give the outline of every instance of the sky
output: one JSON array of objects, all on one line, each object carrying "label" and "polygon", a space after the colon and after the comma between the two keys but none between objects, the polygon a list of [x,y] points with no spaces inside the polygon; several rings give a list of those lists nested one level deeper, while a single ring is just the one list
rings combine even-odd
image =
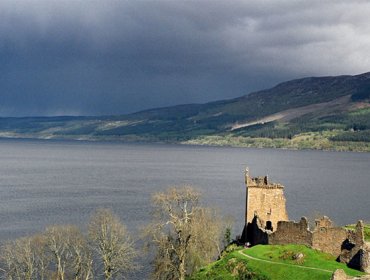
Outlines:
[{"label": "sky", "polygon": [[190,103],[200,103],[237,97],[255,91],[272,87],[280,82],[308,76],[353,75],[370,71],[370,1],[342,0],[327,1],[261,0],[200,0],[196,1],[184,0],[151,1],[131,0],[70,1],[62,0],[0,0],[0,116],[104,115],[123,114],[151,108]]}]

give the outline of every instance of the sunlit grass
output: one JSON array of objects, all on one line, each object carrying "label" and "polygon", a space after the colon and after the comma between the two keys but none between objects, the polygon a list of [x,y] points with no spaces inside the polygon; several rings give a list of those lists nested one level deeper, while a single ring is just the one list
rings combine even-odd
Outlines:
[{"label": "sunlit grass", "polygon": [[[203,268],[191,279],[196,280],[207,279],[211,280],[216,279],[262,279],[281,280],[279,279],[293,280],[330,279],[333,272],[337,269],[343,269],[348,275],[355,276],[362,275],[363,273],[349,268],[344,264],[335,261],[335,257],[325,253],[314,250],[302,245],[260,245],[247,249],[240,248],[232,252],[227,254],[221,259]],[[244,253],[259,260],[251,259],[241,254],[240,251]],[[293,257],[300,253],[303,256],[300,260]],[[248,277],[242,278],[244,272]],[[310,268],[317,268],[317,270]]]}]

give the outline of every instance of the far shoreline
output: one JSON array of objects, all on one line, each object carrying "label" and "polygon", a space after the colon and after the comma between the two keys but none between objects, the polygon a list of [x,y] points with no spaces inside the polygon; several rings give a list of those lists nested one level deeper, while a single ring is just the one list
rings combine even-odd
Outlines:
[{"label": "far shoreline", "polygon": [[[370,153],[370,143],[367,143],[366,149],[361,149],[361,147],[356,148],[355,146],[343,145],[338,149],[332,147],[328,148],[324,148],[306,147],[302,148],[285,145],[276,146],[270,145],[265,145],[266,142],[256,140],[252,143],[245,144],[225,141],[222,143],[217,143],[217,141],[204,141],[197,139],[192,139],[184,141],[169,141],[154,139],[153,140],[145,138],[136,139],[123,137],[90,137],[86,136],[70,137],[63,136],[59,137],[52,136],[45,137],[33,135],[26,135],[14,134],[12,135],[0,135],[0,141],[5,141],[7,140],[12,141],[16,140],[25,141],[38,141],[55,143],[59,142],[90,143],[113,143],[117,144],[154,145],[166,145],[195,147],[226,148],[239,148],[262,149],[266,149],[294,151],[310,151],[333,152],[366,153]],[[272,143],[276,139],[262,138],[262,140],[266,140]],[[219,135],[214,137],[220,137]]]}]

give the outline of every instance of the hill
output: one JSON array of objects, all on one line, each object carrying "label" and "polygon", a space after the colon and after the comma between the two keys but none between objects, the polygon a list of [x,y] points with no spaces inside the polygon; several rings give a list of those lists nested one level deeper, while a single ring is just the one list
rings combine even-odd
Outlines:
[{"label": "hill", "polygon": [[347,150],[370,151],[370,73],[352,76],[313,77],[294,80],[282,83],[270,89],[254,92],[238,98],[202,104],[189,104],[148,110],[126,115],[97,117],[40,117],[18,118],[0,118],[0,137],[79,139],[90,140],[112,140],[162,142],[198,144],[293,148],[305,148]]},{"label": "hill", "polygon": [[331,279],[331,276],[336,269],[343,269],[347,275],[356,276],[362,276],[364,273],[348,268],[345,264],[337,262],[334,256],[314,250],[302,245],[258,245],[248,249],[238,248],[233,251],[225,252],[221,259],[201,269],[191,277],[191,280],[242,279],[278,280],[279,279],[291,280],[299,279],[303,280],[320,279]]}]

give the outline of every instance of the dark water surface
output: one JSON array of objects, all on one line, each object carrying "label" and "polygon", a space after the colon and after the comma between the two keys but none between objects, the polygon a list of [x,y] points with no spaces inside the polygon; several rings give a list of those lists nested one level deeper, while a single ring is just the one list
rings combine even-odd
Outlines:
[{"label": "dark water surface", "polygon": [[244,166],[249,165],[251,174],[255,176],[268,174],[270,179],[286,186],[287,207],[290,218],[296,220],[304,215],[310,217],[317,213],[326,214],[339,225],[356,222],[359,218],[370,222],[370,153],[352,153],[312,151],[295,151],[264,149],[206,147],[167,145],[153,145],[56,141],[10,140],[0,140],[0,240],[26,235],[42,231],[47,224],[74,224],[85,225],[92,211],[100,207],[111,207],[122,219],[131,232],[135,232],[150,220],[150,197],[154,192],[165,190],[168,186],[188,184],[196,186],[203,194],[203,199],[208,205],[218,207],[222,214],[235,217],[235,234],[240,233],[243,223],[245,191],[244,180]]}]

